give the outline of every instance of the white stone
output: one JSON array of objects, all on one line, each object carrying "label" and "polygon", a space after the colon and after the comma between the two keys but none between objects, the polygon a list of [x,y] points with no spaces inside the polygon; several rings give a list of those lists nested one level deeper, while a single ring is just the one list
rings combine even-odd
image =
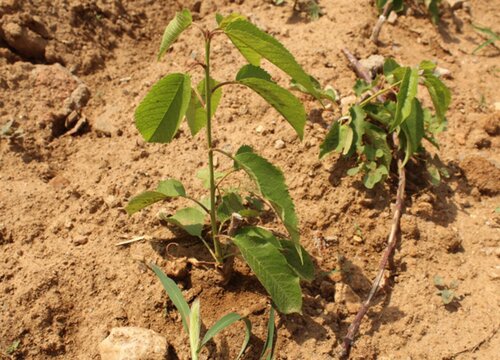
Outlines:
[{"label": "white stone", "polygon": [[275,141],[274,148],[278,150],[281,149],[285,148],[285,142],[283,140],[279,139]]},{"label": "white stone", "polygon": [[387,22],[392,25],[396,23],[398,16],[396,13],[397,12],[391,11],[387,19]]},{"label": "white stone", "polygon": [[167,342],[165,338],[152,330],[136,327],[118,327],[111,330],[110,335],[99,344],[99,352],[102,360],[162,360],[166,359],[167,349]]}]

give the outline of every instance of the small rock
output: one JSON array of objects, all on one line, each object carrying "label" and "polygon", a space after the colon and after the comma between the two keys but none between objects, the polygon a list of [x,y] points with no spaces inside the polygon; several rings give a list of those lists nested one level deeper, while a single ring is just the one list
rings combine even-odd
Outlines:
[{"label": "small rock", "polygon": [[8,23],[5,23],[1,26],[0,33],[3,33],[3,37],[9,46],[14,49],[20,54],[28,58],[39,59],[45,59],[45,49],[47,45],[47,40],[27,27],[25,27],[13,22]]},{"label": "small rock", "polygon": [[385,60],[383,56],[381,55],[372,55],[368,57],[368,58],[360,60],[359,63],[374,75],[378,73],[383,67]]},{"label": "small rock", "polygon": [[392,25],[396,23],[398,16],[396,13],[397,12],[391,11],[387,19],[387,23],[388,23]]},{"label": "small rock", "polygon": [[482,156],[476,155],[471,155],[466,157],[459,163],[470,185],[478,188],[480,193],[483,194],[493,196],[500,193],[500,168],[488,159]]},{"label": "small rock", "polygon": [[493,270],[488,273],[489,276],[491,280],[500,280],[500,266],[496,266]]},{"label": "small rock", "polygon": [[453,77],[451,71],[448,69],[440,67],[436,67],[434,71],[434,72],[436,76],[448,79],[452,79]]},{"label": "small rock", "polygon": [[74,245],[77,246],[85,245],[88,241],[89,240],[85,237],[81,235],[78,235],[74,237],[72,242],[73,242]]},{"label": "small rock", "polygon": [[277,151],[278,150],[285,148],[285,142],[283,140],[279,139],[275,141],[274,147]]},{"label": "small rock", "polygon": [[164,337],[151,330],[137,327],[118,327],[111,330],[110,335],[99,344],[99,352],[102,360],[163,360],[167,358],[167,342]]},{"label": "small rock", "polygon": [[112,135],[117,133],[117,129],[116,128],[109,120],[109,119],[103,116],[99,116],[94,122],[94,123],[92,127],[98,136],[103,137],[111,137]]},{"label": "small rock", "polygon": [[120,201],[116,196],[112,195],[109,195],[104,198],[104,201],[109,208],[114,208],[119,206],[120,205]]},{"label": "small rock", "polygon": [[500,102],[495,102],[494,105],[495,111],[500,111]]},{"label": "small rock", "polygon": [[255,128],[256,133],[260,134],[264,134],[265,130],[264,126],[260,125]]}]

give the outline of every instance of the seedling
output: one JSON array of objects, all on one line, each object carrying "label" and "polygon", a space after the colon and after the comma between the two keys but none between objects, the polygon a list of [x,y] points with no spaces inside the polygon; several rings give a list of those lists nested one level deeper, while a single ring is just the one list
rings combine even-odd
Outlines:
[{"label": "seedling", "polygon": [[16,125],[13,119],[6,123],[1,126],[0,131],[0,138],[6,138],[12,140],[14,140],[23,136],[23,130],[16,126]]},{"label": "seedling", "polygon": [[[294,0],[293,5],[293,10],[302,12],[303,11],[307,12],[309,18],[313,21],[318,19],[322,14],[321,8],[316,0],[311,0],[303,2],[298,0]],[[273,3],[278,6],[283,4],[286,0],[273,0]]]},{"label": "seedling", "polygon": [[455,291],[458,289],[458,281],[456,280],[451,281],[449,284],[446,284],[441,276],[437,275],[434,278],[434,284],[438,290],[437,294],[441,296],[442,301],[444,305],[448,305],[456,301],[460,300],[460,297],[456,295]]},{"label": "seedling", "polygon": [[[439,147],[435,135],[444,130],[446,125],[445,115],[451,100],[450,92],[434,73],[436,65],[428,61],[421,62],[418,68],[402,67],[391,59],[385,61],[383,75],[373,79],[371,75],[347,49],[342,50],[360,78],[353,90],[361,99],[349,109],[349,114],[342,117],[333,123],[321,147],[320,158],[333,151],[340,152],[342,156],[353,157],[357,165],[347,171],[348,175],[364,174],[363,181],[365,186],[370,189],[386,178],[393,167],[393,158],[397,161],[398,184],[391,226],[386,248],[380,261],[377,275],[373,281],[370,292],[348,330],[343,342],[343,357],[348,357],[363,318],[368,311],[375,295],[379,289],[387,264],[396,247],[398,231],[403,210],[406,181],[405,167],[410,159],[419,160],[426,157],[431,181],[438,182],[441,175],[447,175],[439,166],[440,162],[437,157],[431,158],[425,150],[422,141],[424,139],[434,146]],[[422,105],[417,96],[419,82],[426,87],[432,100],[434,111]]]},{"label": "seedling", "polygon": [[487,36],[487,40],[478,46],[471,54],[475,54],[482,49],[487,46],[490,45],[496,46],[496,41],[500,40],[500,35],[495,32],[490,28],[485,27],[481,27],[473,24],[473,28],[479,33]]},{"label": "seedling", "polygon": [[[418,68],[402,67],[390,58],[384,65],[384,75],[369,83],[359,79],[353,91],[363,99],[349,109],[349,114],[342,117],[333,123],[321,147],[320,158],[333,151],[356,160],[357,165],[347,171],[348,175],[364,174],[363,184],[370,189],[387,178],[394,159],[394,151],[402,151],[405,155],[401,165],[405,166],[411,158],[426,158],[430,179],[436,184],[442,176],[447,176],[446,172],[439,164],[437,157],[431,157],[425,151],[423,140],[439,149],[438,141],[434,137],[446,128],[446,119],[445,115],[451,100],[450,91],[434,73],[436,65],[428,61],[422,61]],[[433,108],[424,107],[418,97],[418,83],[425,86],[432,100]],[[399,144],[395,149],[392,134],[397,137]],[[388,98],[380,98],[388,94]]]},{"label": "seedling", "polygon": [[389,13],[391,11],[398,13],[403,11],[405,7],[405,2],[407,6],[412,6],[422,11],[422,8],[429,13],[430,16],[433,23],[437,24],[440,18],[439,7],[441,0],[413,0],[409,1],[399,0],[376,0],[375,2],[376,6],[381,13],[383,12],[386,5],[390,7]]},{"label": "seedling", "polygon": [[271,307],[268,322],[266,340],[260,357],[261,360],[274,360],[275,344],[276,332],[277,330],[274,323],[275,314],[273,306]]},{"label": "seedling", "polygon": [[251,336],[251,322],[247,319],[234,312],[227,314],[220,319],[206,332],[204,337],[201,339],[201,328],[202,322],[200,312],[200,302],[198,298],[194,300],[190,308],[183,296],[181,291],[172,279],[165,275],[160,268],[151,263],[150,267],[160,280],[169,297],[180,314],[183,327],[189,338],[192,360],[198,360],[202,348],[216,335],[220,332],[238,321],[243,321],[245,325],[245,337],[240,351],[236,359],[240,359],[247,347]]},{"label": "seedling", "polygon": [[[177,226],[203,242],[214,259],[219,269],[226,275],[234,253],[233,243],[239,249],[243,257],[272,298],[278,310],[284,313],[301,312],[302,301],[300,279],[311,281],[315,275],[312,262],[306,251],[301,247],[297,215],[282,172],[248,146],[242,146],[233,154],[215,147],[212,135],[213,121],[222,93],[222,87],[229,85],[244,86],[256,92],[282,115],[291,125],[299,137],[303,137],[306,115],[303,105],[294,95],[273,81],[269,73],[259,66],[263,57],[276,66],[319,99],[320,95],[308,76],[286,48],[274,38],[256,27],[243,16],[234,13],[226,17],[216,14],[217,27],[213,30],[201,29],[205,47],[205,61],[198,63],[204,71],[204,79],[195,86],[191,87],[191,75],[183,73],[170,74],[158,81],[137,107],[135,114],[135,124],[146,142],[168,143],[172,140],[185,117],[194,138],[202,129],[206,130],[208,169],[198,172],[198,177],[206,181],[209,192],[208,200],[197,200],[190,196],[181,182],[175,179],[168,179],[160,182],[156,190],[145,192],[131,199],[126,208],[128,213],[132,214],[157,202],[182,197],[193,201],[195,206],[181,209],[171,216],[162,215],[162,219]],[[211,43],[217,35],[226,35],[249,63],[241,68],[233,79],[220,82],[211,77]],[[261,227],[245,225],[247,219],[258,214],[256,194],[269,209],[274,211],[288,233],[287,240]],[[182,10],[168,25],[164,33],[158,57],[162,57],[170,46],[182,32],[191,26],[192,18],[189,10]],[[257,190],[245,198],[240,191],[222,187],[225,180],[237,172],[245,172],[255,183]],[[214,153],[219,153],[233,161],[233,166],[221,173],[214,171]],[[209,215],[210,227],[205,230],[205,218]],[[238,226],[238,222],[230,219],[241,219],[242,224]]]}]

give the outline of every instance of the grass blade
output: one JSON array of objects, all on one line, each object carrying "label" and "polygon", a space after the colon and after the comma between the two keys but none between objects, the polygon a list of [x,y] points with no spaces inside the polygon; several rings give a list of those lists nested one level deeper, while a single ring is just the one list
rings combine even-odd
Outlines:
[{"label": "grass blade", "polygon": [[163,272],[159,267],[152,263],[151,262],[150,267],[160,280],[163,286],[169,297],[179,312],[180,313],[184,329],[189,335],[189,329],[188,324],[191,311],[188,304],[185,300],[180,289],[178,287],[174,281],[167,276]]}]

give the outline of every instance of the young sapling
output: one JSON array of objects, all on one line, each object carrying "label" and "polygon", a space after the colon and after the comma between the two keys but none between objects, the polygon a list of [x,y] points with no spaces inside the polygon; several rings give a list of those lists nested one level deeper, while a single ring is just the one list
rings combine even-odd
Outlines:
[{"label": "young sapling", "polygon": [[[303,137],[306,115],[303,105],[293,94],[273,81],[269,73],[260,66],[261,59],[265,59],[280,69],[298,84],[319,99],[320,95],[311,80],[289,51],[273,37],[257,28],[242,15],[234,14],[225,17],[216,14],[217,26],[212,30],[200,29],[204,43],[205,61],[197,63],[203,70],[203,80],[195,86],[191,86],[191,75],[186,73],[169,74],[158,81],[137,107],[135,114],[136,127],[147,142],[167,143],[173,140],[182,121],[185,117],[193,138],[205,128],[208,168],[197,173],[208,187],[208,201],[196,199],[189,195],[181,182],[175,179],[162,180],[154,191],[147,191],[132,198],[125,209],[130,215],[157,202],[182,197],[192,201],[194,206],[181,209],[171,216],[162,215],[162,219],[177,226],[203,242],[214,259],[216,265],[227,279],[230,274],[230,264],[236,247],[271,297],[277,309],[284,313],[301,312],[302,300],[299,280],[312,280],[314,276],[312,261],[306,251],[301,247],[298,219],[281,170],[259,155],[250,146],[242,146],[233,154],[216,147],[213,137],[214,120],[223,88],[230,85],[243,86],[253,90],[279,112],[292,127],[299,137]],[[212,41],[222,35],[226,35],[248,62],[236,73],[234,78],[220,81],[213,78],[212,71],[218,64],[213,64],[211,56]],[[192,18],[189,10],[182,10],[167,26],[163,36],[158,57],[162,57],[181,33],[192,25]],[[261,227],[249,225],[248,219],[259,215],[259,202],[263,203],[277,215],[289,235],[285,238]],[[245,172],[256,185],[257,190],[245,198],[240,191],[224,187],[224,182],[236,172]],[[214,170],[214,153],[222,154],[233,162],[233,167],[220,173]],[[205,227],[205,218],[209,217],[209,228]]]}]

